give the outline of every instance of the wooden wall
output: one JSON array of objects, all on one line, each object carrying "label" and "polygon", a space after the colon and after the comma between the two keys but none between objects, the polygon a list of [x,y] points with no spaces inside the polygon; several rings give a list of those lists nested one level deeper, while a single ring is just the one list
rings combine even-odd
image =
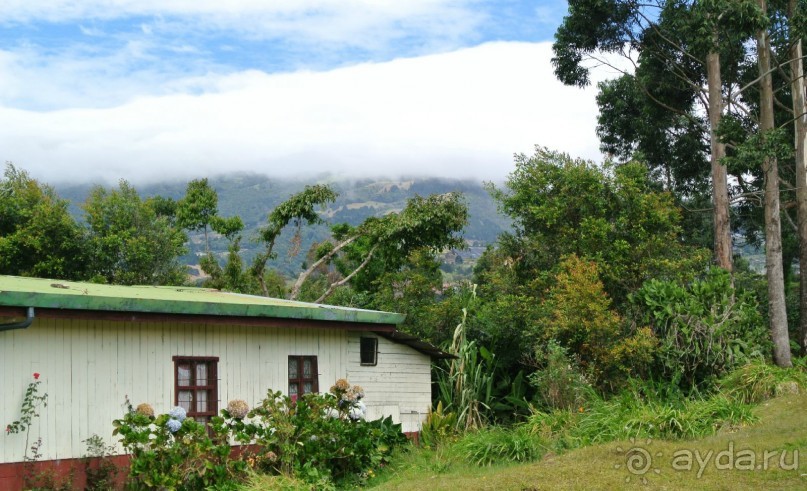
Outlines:
[{"label": "wooden wall", "polygon": [[[325,391],[340,377],[365,387],[367,405],[372,416],[392,414],[397,422],[403,422],[405,431],[416,431],[430,404],[429,358],[406,346],[379,339],[378,367],[366,367],[359,364],[359,333],[350,333],[340,329],[288,329],[234,326],[51,319],[36,319],[28,329],[0,333],[0,424],[5,425],[18,418],[24,392],[34,372],[41,373],[41,391],[48,394],[47,405],[32,425],[29,444],[41,436],[43,460],[82,457],[87,449],[82,440],[96,434],[113,444],[112,420],[124,415],[126,397],[135,405],[146,401],[160,414],[174,407],[173,356],[219,356],[219,410],[231,399],[245,399],[251,406],[264,397],[268,389],[285,391],[287,383],[287,356],[292,355],[317,355],[320,390]],[[24,456],[25,433],[0,436],[0,462],[20,462]]]}]

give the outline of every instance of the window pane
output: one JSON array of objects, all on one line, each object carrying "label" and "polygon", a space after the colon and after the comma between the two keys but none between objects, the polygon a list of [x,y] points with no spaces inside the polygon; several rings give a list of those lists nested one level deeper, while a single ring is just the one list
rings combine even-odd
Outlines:
[{"label": "window pane", "polygon": [[207,405],[208,398],[208,394],[206,390],[200,390],[196,392],[196,412],[208,412],[208,403]]},{"label": "window pane", "polygon": [[297,379],[298,377],[298,368],[297,359],[295,358],[290,358],[288,361],[288,377],[290,380],[293,379]]},{"label": "window pane", "polygon": [[177,385],[182,386],[189,386],[190,384],[191,369],[189,364],[182,364],[177,366]]},{"label": "window pane", "polygon": [[311,360],[306,358],[303,363],[303,378],[308,379],[310,379],[312,375],[312,367]]},{"label": "window pane", "polygon": [[205,363],[200,363],[196,365],[196,384],[194,385],[201,386],[208,385],[207,364]]},{"label": "window pane", "polygon": [[191,411],[192,394],[193,395],[192,391],[179,391],[178,396],[178,402],[179,406],[184,408],[187,411]]},{"label": "window pane", "polygon": [[197,422],[205,424],[208,422],[208,418],[203,416],[199,416],[201,417],[196,417],[194,418]]},{"label": "window pane", "polygon": [[308,394],[313,392],[313,389],[312,382],[304,382],[304,385],[303,394]]},{"label": "window pane", "polygon": [[289,396],[297,395],[298,393],[298,384],[296,383],[290,383],[289,386]]},{"label": "window pane", "polygon": [[363,337],[365,338],[361,338],[360,349],[360,363],[364,365],[376,365],[377,342],[376,338]]}]

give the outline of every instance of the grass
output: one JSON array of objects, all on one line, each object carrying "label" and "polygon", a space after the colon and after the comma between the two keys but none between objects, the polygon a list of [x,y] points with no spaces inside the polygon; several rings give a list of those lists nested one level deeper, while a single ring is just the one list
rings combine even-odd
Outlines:
[{"label": "grass", "polygon": [[[534,463],[485,466],[467,459],[459,444],[436,450],[416,450],[399,456],[391,467],[367,483],[372,489],[385,490],[495,489],[499,490],[590,489],[693,489],[716,490],[747,489],[807,489],[807,394],[782,396],[762,403],[753,410],[758,422],[748,425],[727,425],[711,436],[697,439],[667,441],[663,440],[637,441],[623,440],[589,446],[561,454],[549,452]],[[632,474],[625,468],[630,458],[640,459],[643,449],[650,455],[652,462],[644,475]],[[770,454],[767,469],[741,470],[735,467],[748,466],[750,454],[756,457],[755,465],[761,465],[766,451]],[[730,449],[737,459],[732,468],[722,470],[715,467],[715,456],[722,452],[721,463],[727,465]],[[798,470],[781,470],[779,460],[784,450],[786,467],[795,462],[795,452],[799,451]],[[691,456],[691,470],[682,469],[686,456]],[[673,466],[673,455],[678,455],[678,471]],[[707,464],[698,465],[698,457]]]}]

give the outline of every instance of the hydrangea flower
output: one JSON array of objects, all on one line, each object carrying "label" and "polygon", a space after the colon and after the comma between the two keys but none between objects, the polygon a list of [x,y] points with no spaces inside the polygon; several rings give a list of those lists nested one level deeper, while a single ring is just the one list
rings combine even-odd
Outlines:
[{"label": "hydrangea flower", "polygon": [[245,401],[237,399],[238,400],[233,400],[228,403],[227,410],[232,417],[236,419],[242,419],[246,417],[249,411],[249,406]]},{"label": "hydrangea flower", "polygon": [[352,407],[349,412],[348,415],[350,419],[355,420],[364,419],[364,415],[360,408],[356,407]]},{"label": "hydrangea flower", "polygon": [[153,407],[147,403],[142,403],[137,406],[136,410],[136,413],[150,417],[154,417],[155,413]]},{"label": "hydrangea flower", "polygon": [[175,419],[169,419],[166,424],[166,426],[169,430],[171,433],[175,433],[181,428],[182,424],[179,420]]},{"label": "hydrangea flower", "polygon": [[359,400],[365,397],[364,389],[360,385],[355,385],[351,388],[351,392],[355,395],[356,400]]},{"label": "hydrangea flower", "polygon": [[172,409],[168,413],[171,419],[179,421],[180,423],[185,420],[186,416],[186,411],[182,406],[177,406]]},{"label": "hydrangea flower", "polygon": [[334,395],[338,395],[343,392],[347,391],[351,387],[347,380],[342,378],[337,380],[335,384],[330,388],[330,392],[334,394]]}]

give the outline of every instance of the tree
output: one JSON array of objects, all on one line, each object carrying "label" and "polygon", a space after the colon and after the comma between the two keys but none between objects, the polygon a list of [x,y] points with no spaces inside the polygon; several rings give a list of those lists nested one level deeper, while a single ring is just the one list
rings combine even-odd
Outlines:
[{"label": "tree", "polygon": [[702,265],[704,251],[681,243],[680,213],[670,192],[659,192],[649,179],[646,166],[636,163],[600,168],[592,163],[537,146],[534,156],[516,155],[516,168],[505,183],[505,190],[489,187],[502,210],[515,221],[515,235],[500,240],[502,249],[508,249],[516,273],[522,281],[541,276],[543,271],[552,270],[562,257],[572,254],[596,262],[608,295],[616,302],[622,301],[648,278],[687,276]]},{"label": "tree", "polygon": [[291,291],[290,298],[295,299],[299,296],[302,286],[317,269],[324,265],[334,263],[342,276],[339,280],[331,282],[315,302],[320,303],[330,296],[336,289],[349,283],[353,284],[359,292],[369,290],[374,280],[384,273],[398,270],[414,251],[424,249],[434,253],[449,248],[464,248],[464,242],[459,234],[467,223],[468,210],[460,193],[448,193],[424,198],[419,196],[412,197],[400,213],[391,213],[382,217],[370,217],[357,227],[351,227],[345,224],[333,227],[334,241],[321,246],[318,260],[301,273]]},{"label": "tree", "polygon": [[334,201],[338,195],[329,185],[315,185],[313,186],[306,186],[304,190],[293,195],[274,209],[268,216],[268,223],[259,230],[259,240],[264,246],[264,250],[258,253],[253,262],[251,273],[258,281],[264,296],[269,296],[269,290],[264,277],[267,262],[275,257],[274,248],[277,239],[285,227],[290,224],[296,227],[295,238],[299,238],[300,228],[304,222],[310,225],[322,223],[323,221],[314,208]]},{"label": "tree", "polygon": [[[650,120],[659,131],[654,132],[646,127],[630,134],[619,121],[624,116],[616,112],[601,120],[600,134],[609,134],[621,141],[621,151],[631,147],[630,142],[645,141],[644,148],[669,146],[674,152],[667,152],[668,165],[698,157],[693,153],[692,136],[700,129],[708,134],[712,180],[714,251],[716,263],[728,271],[732,270],[732,255],[727,172],[721,161],[726,148],[717,134],[722,117],[734,80],[723,80],[724,65],[734,67],[743,59],[738,54],[751,30],[761,20],[752,0],[715,0],[707,2],[676,0],[649,2],[630,0],[570,0],[568,14],[556,34],[554,65],[557,77],[566,84],[583,86],[589,84],[589,70],[584,63],[591,59],[607,63],[598,53],[620,54],[639,61],[631,84],[623,84],[622,88],[640,89],[632,95],[644,100],[642,113],[654,115]],[[699,102],[705,110],[709,124],[704,124],[694,107]],[[616,141],[604,141],[604,150],[613,149]],[[607,83],[601,89],[615,89]],[[602,110],[609,107],[600,100]],[[664,164],[650,160],[653,165]]]},{"label": "tree", "polygon": [[[764,174],[765,192],[764,199],[765,229],[766,270],[768,282],[768,295],[770,328],[774,345],[773,356],[775,363],[783,368],[791,366],[783,274],[778,160],[776,154],[766,153],[762,161],[762,169]],[[771,50],[769,34],[767,28],[760,28],[757,33],[757,48],[760,83],[760,103],[759,130],[763,138],[775,129],[773,85],[770,60]],[[766,0],[758,0],[760,10],[766,14],[767,10]]]},{"label": "tree", "polygon": [[163,200],[142,200],[135,189],[126,180],[121,180],[117,189],[107,190],[100,186],[94,187],[83,207],[87,224],[87,241],[92,260],[88,265],[90,280],[118,284],[178,285],[186,283],[187,272],[177,259],[185,252],[184,245],[187,239],[184,233],[174,225],[169,217],[158,215],[157,209]]},{"label": "tree", "polygon": [[67,201],[60,199],[50,186],[40,184],[25,172],[7,162],[3,177],[0,181],[0,274],[68,279],[80,279],[84,273],[87,256],[80,227],[69,214]]},{"label": "tree", "polygon": [[216,192],[209,184],[207,178],[194,180],[188,183],[185,196],[177,203],[176,210],[177,223],[181,228],[196,231],[202,230],[204,232],[205,244],[205,249],[209,254],[209,247],[208,228],[211,224],[212,219],[218,214],[218,196]]}]

